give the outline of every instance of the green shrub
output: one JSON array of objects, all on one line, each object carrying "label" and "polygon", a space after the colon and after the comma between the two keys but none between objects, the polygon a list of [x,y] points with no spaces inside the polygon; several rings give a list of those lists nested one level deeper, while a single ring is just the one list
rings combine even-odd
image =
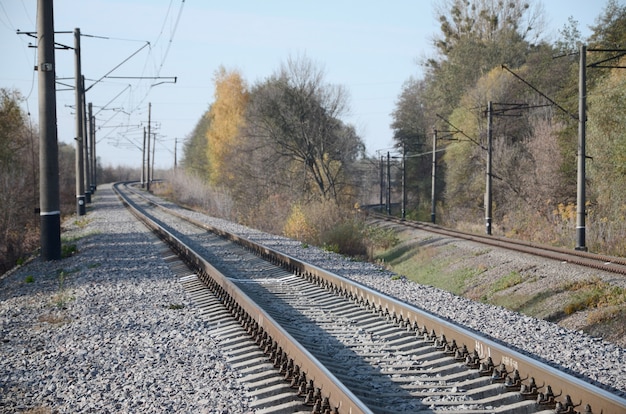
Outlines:
[{"label": "green shrub", "polygon": [[393,229],[376,226],[368,226],[365,230],[364,234],[367,239],[368,244],[372,247],[378,249],[383,249],[385,250],[396,246],[400,241]]},{"label": "green shrub", "polygon": [[324,246],[333,247],[333,251],[346,255],[356,257],[364,257],[367,253],[367,248],[364,235],[364,228],[363,223],[355,219],[346,219],[338,223],[333,227],[328,229],[322,233],[320,237]]}]

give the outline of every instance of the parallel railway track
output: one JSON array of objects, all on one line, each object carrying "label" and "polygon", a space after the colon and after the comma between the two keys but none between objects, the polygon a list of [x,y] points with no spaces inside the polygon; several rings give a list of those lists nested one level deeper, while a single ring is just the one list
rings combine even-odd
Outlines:
[{"label": "parallel railway track", "polygon": [[433,233],[466,240],[474,241],[479,243],[503,248],[546,258],[579,265],[622,275],[626,275],[626,258],[603,255],[584,251],[562,248],[519,240],[489,235],[483,235],[447,229],[433,224],[400,219],[396,217],[379,213],[369,210],[367,213],[370,217],[400,225],[418,229]]},{"label": "parallel railway track", "polygon": [[[194,270],[199,277],[186,276],[184,282],[199,303],[209,304],[206,316],[233,354],[234,362],[257,397],[259,412],[367,413],[436,412],[446,411],[465,413],[516,412],[570,412],[617,413],[626,412],[626,401],[616,395],[561,372],[491,340],[407,304],[314,266],[239,237],[180,216],[174,219],[167,218],[174,213],[145,200],[133,201],[127,190],[118,185],[117,191],[134,213],[163,238]],[[255,363],[268,364],[276,368],[284,380],[281,384],[270,381]],[[187,230],[181,233],[168,222],[185,219]],[[245,334],[260,347],[254,350],[240,338]],[[294,391],[292,400],[284,396],[290,389]],[[149,210],[148,219],[141,210]]]}]

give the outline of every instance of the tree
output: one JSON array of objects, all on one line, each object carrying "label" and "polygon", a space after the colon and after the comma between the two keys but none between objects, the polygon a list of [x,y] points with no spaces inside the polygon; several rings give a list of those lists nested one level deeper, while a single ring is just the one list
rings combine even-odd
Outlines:
[{"label": "tree", "polygon": [[441,0],[437,7],[442,32],[433,39],[438,55],[426,61],[426,76],[428,96],[436,101],[429,105],[437,112],[445,116],[451,113],[458,103],[466,88],[470,87],[483,75],[495,67],[504,64],[513,67],[521,67],[532,47],[540,38],[543,28],[541,5],[532,5],[532,1],[518,0],[499,1],[481,0]]},{"label": "tree", "polygon": [[184,142],[183,155],[181,162],[182,168],[190,174],[205,178],[209,176],[208,153],[208,140],[207,135],[210,124],[210,108],[200,119],[193,130]]},{"label": "tree", "polygon": [[33,211],[38,204],[37,180],[39,167],[38,160],[38,134],[28,124],[27,117],[20,106],[22,98],[19,92],[2,88],[0,92],[0,195],[0,261],[0,273],[4,272],[14,264],[16,260],[35,248],[37,240],[35,236],[38,223]]},{"label": "tree", "polygon": [[273,166],[282,166],[283,176],[291,184],[295,176],[300,176],[301,194],[309,196],[315,194],[322,198],[339,200],[350,184],[347,169],[364,150],[364,145],[352,127],[343,123],[340,119],[347,109],[347,96],[344,88],[324,83],[324,73],[306,58],[290,59],[274,75],[253,89],[247,117],[248,131],[248,139],[260,144],[269,152],[266,156]]},{"label": "tree", "polygon": [[402,154],[406,155],[405,162],[406,195],[408,206],[414,206],[421,201],[430,200],[430,184],[431,158],[426,156],[414,156],[431,149],[433,118],[426,113],[424,104],[428,99],[425,92],[426,86],[425,81],[412,78],[404,83],[401,93],[396,103],[396,108],[392,114],[393,120],[391,126],[394,132],[395,145]]},{"label": "tree", "polygon": [[593,32],[589,39],[589,44],[599,47],[616,47],[623,46],[626,35],[626,5],[622,5],[618,4],[617,0],[608,0],[607,4],[601,15],[596,20],[596,25],[591,28]]},{"label": "tree", "polygon": [[576,53],[580,44],[582,43],[582,36],[580,31],[578,27],[578,22],[571,15],[568,19],[568,22],[563,28],[559,30],[560,38],[555,42],[555,47],[559,53],[563,54],[569,54]]},{"label": "tree", "polygon": [[626,106],[626,73],[622,70],[613,70],[607,78],[598,84],[596,89],[591,93],[588,127],[588,152],[593,161],[588,162],[590,179],[589,186],[595,224],[594,229],[597,237],[596,242],[604,244],[603,248],[615,248],[614,254],[626,255],[626,246],[616,241],[624,238],[626,214],[626,117],[622,109]]},{"label": "tree", "polygon": [[248,93],[246,85],[238,70],[228,71],[221,66],[215,75],[215,99],[209,111],[209,115],[207,135],[207,152],[209,172],[209,182],[213,184],[225,184],[230,177],[226,177],[226,165],[233,151],[238,147],[237,138],[244,123],[244,116],[248,100]]}]

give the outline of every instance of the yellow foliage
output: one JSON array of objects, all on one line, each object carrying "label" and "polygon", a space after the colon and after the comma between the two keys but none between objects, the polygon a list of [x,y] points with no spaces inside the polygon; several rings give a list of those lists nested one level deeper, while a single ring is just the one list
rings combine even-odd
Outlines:
[{"label": "yellow foliage", "polygon": [[564,221],[572,221],[576,219],[577,210],[576,208],[576,204],[572,203],[565,204],[559,203],[556,208],[553,212],[554,215],[560,217]]},{"label": "yellow foliage", "polygon": [[284,227],[284,233],[286,237],[298,240],[308,240],[315,232],[315,228],[308,222],[307,217],[300,205],[294,205]]},{"label": "yellow foliage", "polygon": [[230,152],[237,147],[237,138],[240,130],[244,124],[244,116],[249,97],[246,84],[238,71],[227,71],[221,66],[215,76],[215,100],[209,111],[210,125],[207,132],[208,148],[208,156],[210,172],[209,181],[213,184],[223,184],[225,180],[225,166],[228,162]]}]

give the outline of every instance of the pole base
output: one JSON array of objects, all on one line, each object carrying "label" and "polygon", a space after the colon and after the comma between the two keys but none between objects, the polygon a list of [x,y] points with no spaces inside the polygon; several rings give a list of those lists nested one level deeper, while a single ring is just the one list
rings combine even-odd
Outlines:
[{"label": "pole base", "polygon": [[77,196],[77,215],[82,216],[86,214],[85,200],[85,196],[83,195],[79,195],[81,196]]},{"label": "pole base", "polygon": [[60,212],[45,214],[40,214],[40,232],[41,256],[44,261],[59,260],[61,259]]}]

